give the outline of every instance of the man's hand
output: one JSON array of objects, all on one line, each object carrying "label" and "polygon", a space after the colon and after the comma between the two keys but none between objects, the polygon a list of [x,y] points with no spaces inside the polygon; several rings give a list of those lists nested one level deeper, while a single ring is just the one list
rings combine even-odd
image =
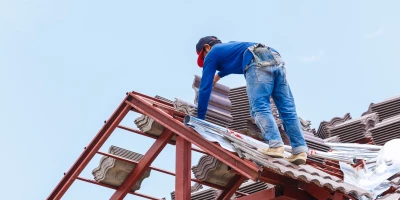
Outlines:
[{"label": "man's hand", "polygon": [[220,79],[220,78],[218,74],[215,74],[213,83],[213,87]]}]

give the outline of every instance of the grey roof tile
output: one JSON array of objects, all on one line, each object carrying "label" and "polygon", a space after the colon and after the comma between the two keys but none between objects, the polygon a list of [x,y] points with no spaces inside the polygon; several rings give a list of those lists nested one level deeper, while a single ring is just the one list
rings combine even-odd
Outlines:
[{"label": "grey roof tile", "polygon": [[[214,86],[210,96],[209,105],[213,106],[226,110],[230,111],[232,106],[230,101],[228,97],[230,90],[227,86],[217,83]],[[193,82],[192,87],[195,91],[195,95],[194,104],[196,104],[197,106],[198,98],[198,93],[200,85],[201,77],[196,75]]]},{"label": "grey roof tile", "polygon": [[235,175],[235,174],[229,171],[228,166],[217,159],[209,155],[203,155],[199,160],[198,164],[192,167],[192,171],[197,179],[207,182],[222,186],[226,186],[231,178]]},{"label": "grey roof tile", "polygon": [[[99,182],[117,187],[121,185],[125,179],[135,167],[136,164],[129,163],[112,158],[105,156],[103,156],[100,161],[99,166],[93,169],[92,173],[95,180]],[[108,149],[110,154],[125,158],[134,161],[138,161],[144,156],[142,155],[116,146],[112,146]],[[141,184],[144,179],[150,177],[150,169],[145,171],[145,172],[139,180],[133,187],[131,191],[135,191],[140,189]]]},{"label": "grey roof tile", "polygon": [[317,136],[323,139],[325,139],[329,137],[331,137],[329,131],[330,128],[338,124],[342,123],[351,119],[351,117],[350,113],[346,113],[343,117],[335,117],[333,118],[329,121],[322,121],[319,126],[317,133]]},{"label": "grey roof tile", "polygon": [[381,121],[385,119],[390,118],[396,115],[399,115],[400,113],[400,96],[396,96],[391,98],[390,98],[378,103],[371,103],[368,110],[364,113],[362,114],[365,115],[371,113],[377,113]]},{"label": "grey roof tile", "polygon": [[374,128],[369,129],[369,133],[372,134],[373,139],[376,145],[383,145],[387,142],[394,138],[400,138],[400,115],[397,115],[390,118],[388,118],[377,124],[376,124]]},{"label": "grey roof tile", "polygon": [[[224,110],[220,108],[209,106],[206,115],[205,120],[223,127],[228,127],[231,123],[233,119],[231,115],[230,116],[230,111]],[[175,110],[182,112],[189,115],[197,117],[197,106],[188,102],[176,98],[173,104]]]},{"label": "grey roof tile", "polygon": [[359,140],[369,137],[370,135],[368,131],[371,128],[375,126],[375,124],[379,122],[378,114],[374,113],[370,113],[372,114],[365,115],[359,118],[348,120],[342,123],[337,124],[331,128],[330,129],[330,136],[339,136],[341,141],[342,142],[353,143]]}]

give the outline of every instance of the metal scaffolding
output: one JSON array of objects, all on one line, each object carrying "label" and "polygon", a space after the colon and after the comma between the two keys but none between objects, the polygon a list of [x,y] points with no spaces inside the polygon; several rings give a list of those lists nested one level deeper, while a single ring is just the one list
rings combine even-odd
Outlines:
[{"label": "metal scaffolding", "polygon": [[[263,197],[263,199],[273,199],[279,196],[284,196],[299,199],[355,199],[338,191],[332,191],[328,188],[320,187],[312,182],[308,183],[285,176],[259,166],[251,161],[241,158],[236,154],[225,150],[217,144],[207,141],[199,134],[190,128],[186,127],[183,123],[183,119],[185,114],[175,111],[172,104],[137,92],[129,92],[118,107],[68,171],[47,198],[47,200],[60,200],[76,179],[116,190],[109,200],[122,200],[128,193],[149,199],[161,199],[136,192],[131,192],[131,189],[140,178],[146,170],[150,169],[170,175],[175,176],[175,200],[186,200],[190,199],[191,193],[191,181],[221,190],[218,200],[227,200],[231,198],[234,193],[242,195],[241,200]],[[140,161],[136,162],[131,160],[99,151],[99,150],[116,128],[118,128],[155,139],[154,143],[145,154]],[[130,163],[136,164],[136,166],[119,187],[115,187],[92,180],[80,177],[79,176],[84,169],[96,154],[102,155]],[[202,181],[197,179],[191,178],[191,162],[192,150],[213,156],[230,167],[232,172],[236,174],[225,187]],[[120,123],[130,110],[150,117],[166,128],[159,137],[153,136],[131,128],[120,125]],[[168,143],[176,146],[176,173],[171,172],[151,166],[152,163]],[[271,183],[277,185],[277,187],[253,194],[248,194],[237,191],[240,186],[246,179]],[[171,138],[176,135],[176,142],[170,140]],[[193,148],[192,144],[200,148]]]}]

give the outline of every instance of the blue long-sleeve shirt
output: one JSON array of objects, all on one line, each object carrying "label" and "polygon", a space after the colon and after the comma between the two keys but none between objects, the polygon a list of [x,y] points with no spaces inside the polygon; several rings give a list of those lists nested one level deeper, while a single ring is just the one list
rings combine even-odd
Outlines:
[{"label": "blue long-sleeve shirt", "polygon": [[200,84],[198,100],[198,118],[204,120],[207,110],[210,97],[212,91],[213,81],[216,71],[219,70],[218,74],[221,78],[230,74],[244,74],[244,70],[253,57],[252,53],[246,50],[249,46],[255,45],[257,43],[247,42],[230,42],[228,43],[220,43],[213,46],[210,51],[205,58],[204,63],[201,82]]}]

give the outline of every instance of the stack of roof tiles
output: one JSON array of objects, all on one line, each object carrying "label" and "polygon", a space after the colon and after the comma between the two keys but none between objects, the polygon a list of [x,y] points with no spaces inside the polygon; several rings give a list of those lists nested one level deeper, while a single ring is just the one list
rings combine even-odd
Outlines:
[{"label": "stack of roof tiles", "polygon": [[[229,98],[229,99],[232,103],[232,111],[233,121],[230,127],[228,128],[239,131],[245,131],[243,132],[249,131],[248,123],[248,119],[251,119],[250,112],[250,106],[247,94],[246,87],[247,86],[241,86],[243,87],[239,87],[230,89]],[[272,112],[277,123],[280,128],[282,125],[281,119],[279,117],[278,111],[271,97],[271,112]],[[257,127],[258,131],[260,130]]]},{"label": "stack of roof tiles", "polygon": [[[307,144],[307,146],[311,149],[326,152],[327,152],[330,150],[329,146],[325,145],[325,141],[320,138],[316,137],[315,137],[313,133],[307,131],[303,131],[303,134]],[[309,157],[309,160],[320,163],[324,163],[325,160],[321,158],[311,157]]]},{"label": "stack of roof tiles", "polygon": [[[221,126],[226,128],[230,125],[233,119],[231,115],[231,109],[232,107],[231,102],[228,97],[230,92],[229,87],[218,83],[216,83],[213,88],[211,94],[208,106],[205,120],[210,122]],[[192,87],[195,91],[195,96],[194,103],[195,105],[177,99],[174,104],[180,103],[181,108],[186,106],[191,108],[189,113],[185,113],[190,115],[197,116],[197,111],[198,95],[201,79],[201,77],[196,75],[193,82]]]},{"label": "stack of roof tiles", "polygon": [[396,138],[400,138],[400,115],[397,115],[390,118],[387,118],[381,122],[375,125],[375,127],[369,130],[369,133],[372,134],[373,140],[377,145],[383,145],[391,139]]},{"label": "stack of roof tiles", "polygon": [[331,137],[330,134],[330,129],[334,126],[338,124],[342,123],[351,119],[351,117],[350,113],[348,113],[343,116],[345,117],[336,117],[332,118],[330,121],[323,121],[321,122],[317,132],[316,135],[321,138],[324,139]]},{"label": "stack of roof tiles", "polygon": [[[255,182],[250,180],[245,182],[241,185],[237,191],[248,194],[251,194],[264,190],[274,187],[274,185],[262,182]],[[212,200],[217,198],[221,191],[217,189],[213,188],[207,188],[199,190],[194,190],[195,185],[193,186],[192,187],[191,196],[191,200]],[[242,197],[242,195],[239,195],[235,194],[229,199],[234,199]],[[175,192],[171,192],[171,200],[175,200]]]},{"label": "stack of roof tiles", "polygon": [[[101,183],[111,185],[117,187],[121,185],[125,179],[135,167],[136,164],[129,163],[119,160],[105,156],[103,156],[100,161],[99,166],[95,168],[92,172],[95,180]],[[116,146],[112,146],[108,149],[110,154],[125,158],[134,161],[139,162],[143,155],[133,152]],[[136,183],[131,190],[133,192],[140,189],[141,184],[144,179],[150,177],[150,169],[148,169]]]},{"label": "stack of roof tiles", "polygon": [[391,139],[394,138],[400,138],[400,100],[400,96],[396,96],[375,104],[376,103],[371,103],[367,112],[362,115],[367,115],[371,113],[376,113],[379,117],[380,122],[375,127],[370,129],[369,132],[372,136],[374,142],[379,145],[383,145]]},{"label": "stack of roof tiles", "polygon": [[366,138],[370,136],[367,130],[375,126],[375,124],[379,122],[377,113],[372,113],[367,115],[366,115],[359,118],[348,120],[342,123],[338,124],[334,126],[330,129],[330,136],[339,136],[341,142],[348,143],[353,143]]},{"label": "stack of roof tiles", "polygon": [[[230,89],[229,98],[232,104],[232,112],[233,122],[229,128],[261,140],[263,140],[263,137],[261,131],[257,126],[252,118],[250,114],[250,107],[247,93],[246,86],[239,87]],[[277,108],[272,98],[270,98],[271,111],[274,117],[279,129],[281,133],[282,138],[287,145],[288,143],[288,139],[284,131],[281,118],[279,117],[279,113]],[[303,130],[308,131],[313,133],[316,131],[310,128],[311,122],[307,120],[303,120],[303,119],[299,117],[300,122]]]},{"label": "stack of roof tiles", "polygon": [[223,186],[223,187],[227,185],[229,181],[235,174],[229,171],[229,167],[225,164],[217,159],[213,157],[208,155],[203,155],[199,160],[198,164],[192,167],[192,173],[193,171],[195,177],[200,180],[218,185]]},{"label": "stack of roof tiles", "polygon": [[[208,107],[207,112],[204,120],[212,123],[227,128],[232,121],[232,116],[230,115],[230,111],[225,110],[221,109],[217,110],[213,108],[209,108]],[[175,110],[181,112],[185,113],[185,114],[197,117],[197,106],[194,104],[176,98],[173,104]]]},{"label": "stack of roof tiles", "polygon": [[390,98],[381,102],[374,104],[376,103],[371,103],[367,112],[366,112],[362,114],[364,115],[372,113],[377,113],[381,121],[395,116],[400,114],[400,96],[397,96]]},{"label": "stack of roof tiles", "polygon": [[[252,194],[260,191],[275,187],[274,185],[262,182],[255,182],[250,180],[245,182],[239,187],[238,191],[241,192],[248,194]],[[242,195],[236,194],[231,199],[238,198],[242,197]]]},{"label": "stack of roof tiles", "polygon": [[[145,115],[141,115],[141,116],[135,119],[134,122],[137,127],[143,132],[154,136],[160,136],[160,135],[164,129],[164,127],[153,119]],[[165,98],[157,95],[155,98],[172,104],[173,103],[172,101]],[[170,140],[175,140],[176,138],[176,136],[172,136],[174,137]]]}]

